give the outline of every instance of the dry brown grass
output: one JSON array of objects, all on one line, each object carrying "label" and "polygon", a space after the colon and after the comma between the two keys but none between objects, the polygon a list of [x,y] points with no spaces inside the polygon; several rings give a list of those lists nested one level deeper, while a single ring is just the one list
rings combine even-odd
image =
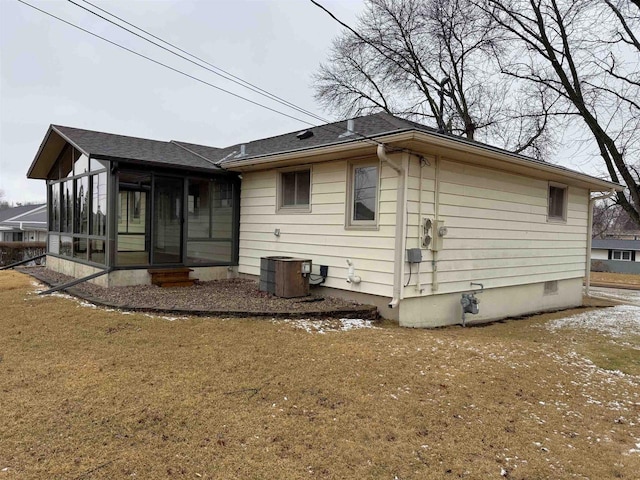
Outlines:
[{"label": "dry brown grass", "polygon": [[640,440],[640,378],[614,375],[597,368],[572,353],[581,348],[581,337],[571,330],[551,333],[542,326],[552,314],[468,329],[406,330],[385,323],[381,328],[313,335],[281,321],[190,318],[172,322],[142,315],[87,308],[68,298],[34,296],[30,277],[3,271],[0,275],[0,405],[0,478],[146,478],[305,479],[379,478],[386,479],[499,478],[503,468],[507,479],[638,478],[640,454],[629,452]]},{"label": "dry brown grass", "polygon": [[616,284],[625,285],[640,286],[640,275],[630,274],[613,273],[605,272],[591,272],[591,282],[596,283],[601,283]]}]

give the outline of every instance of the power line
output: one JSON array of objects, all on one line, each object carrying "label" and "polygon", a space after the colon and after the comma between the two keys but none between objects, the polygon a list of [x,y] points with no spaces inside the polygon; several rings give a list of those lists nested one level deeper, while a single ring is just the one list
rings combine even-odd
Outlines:
[{"label": "power line", "polygon": [[[185,50],[110,12],[86,0],[82,1],[130,26],[175,49],[211,67],[210,69],[165,47],[126,28],[79,4],[72,0],[67,0],[72,4],[138,37],[164,50],[190,62],[227,80],[228,80],[286,106],[308,115],[327,124],[333,123],[316,114],[300,107],[247,81],[228,72],[193,54]],[[341,134],[345,132],[334,128],[331,125],[315,125],[309,122],[304,122],[312,126]],[[371,141],[377,145],[382,143],[374,140],[370,137],[353,130],[353,134],[360,137],[363,140],[367,140]],[[231,77],[230,79],[214,70],[218,70]]]},{"label": "power line", "polygon": [[[298,111],[325,123],[330,123],[329,121],[314,113],[298,106],[247,81],[226,71],[207,61],[187,51],[112,13],[86,0],[83,0],[85,3],[114,18],[179,51],[197,60],[198,62],[186,57],[135,32],[115,22],[84,6],[77,3],[73,0],[66,0],[70,3],[127,32],[197,66],[198,66],[218,76],[268,98],[271,100]],[[203,65],[197,62],[205,63]]]},{"label": "power line", "polygon": [[[255,101],[223,88],[150,57],[120,44],[55,15],[31,4],[23,0],[16,0],[19,2],[52,18],[99,39],[139,57],[168,69],[179,74],[239,99],[270,111],[313,127],[330,131],[333,133],[345,133],[341,130],[336,129],[333,125],[316,125],[310,122]],[[371,136],[365,135],[352,129],[352,133],[363,141],[366,141],[376,145],[383,145],[383,143],[375,139]],[[399,151],[409,151],[405,149],[396,149]],[[203,66],[196,63],[199,67],[204,68]],[[135,32],[129,32],[138,36]],[[159,45],[160,48],[165,48]],[[79,5],[81,8],[85,8]]]},{"label": "power line", "polygon": [[100,39],[108,43],[131,53],[146,60],[169,69],[177,73],[192,79],[203,84],[228,94],[257,106],[261,107],[278,114],[303,123],[308,125],[315,126],[313,123],[293,116],[230,91],[173,67],[145,55],[108,39],[48,12],[37,7],[22,0],[16,0],[19,2],[68,25],[90,35]]}]

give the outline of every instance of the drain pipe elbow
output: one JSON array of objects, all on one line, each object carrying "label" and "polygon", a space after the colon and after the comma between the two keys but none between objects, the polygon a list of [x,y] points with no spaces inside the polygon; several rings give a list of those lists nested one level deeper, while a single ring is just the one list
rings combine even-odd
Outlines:
[{"label": "drain pipe elbow", "polygon": [[379,144],[377,147],[377,155],[380,160],[390,165],[395,171],[399,173],[403,173],[403,167],[397,163],[393,160],[387,156],[386,150],[384,144]]},{"label": "drain pipe elbow", "polygon": [[351,259],[347,259],[346,261],[348,266],[348,272],[346,281],[349,283],[355,284],[359,284],[361,281],[361,277],[356,275],[355,274],[355,268]]}]

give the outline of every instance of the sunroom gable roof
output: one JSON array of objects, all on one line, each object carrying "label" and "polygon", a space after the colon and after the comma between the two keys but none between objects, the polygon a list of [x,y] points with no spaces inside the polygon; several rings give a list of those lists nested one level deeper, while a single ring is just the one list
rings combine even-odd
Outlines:
[{"label": "sunroom gable roof", "polygon": [[151,165],[182,168],[191,170],[224,171],[221,167],[217,166],[214,162],[193,149],[175,142],[160,141],[81,129],[57,125],[51,125],[34,159],[27,175],[30,178],[46,179],[50,170],[67,142],[86,155],[95,158],[104,160],[123,161]]}]

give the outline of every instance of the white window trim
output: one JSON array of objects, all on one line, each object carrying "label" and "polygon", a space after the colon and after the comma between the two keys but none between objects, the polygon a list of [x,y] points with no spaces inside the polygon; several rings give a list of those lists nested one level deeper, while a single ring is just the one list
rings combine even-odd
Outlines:
[{"label": "white window trim", "polygon": [[[279,169],[277,171],[276,202],[276,213],[285,214],[312,213],[312,204],[313,172],[312,165],[304,165],[302,166],[298,166]],[[286,206],[282,205],[284,196],[282,190],[283,186],[282,177],[284,173],[307,171],[309,171],[309,204],[305,206]]]},{"label": "white window trim", "polygon": [[[568,203],[569,189],[568,185],[555,182],[548,182],[547,193],[547,222],[554,223],[566,223],[567,221]],[[550,199],[550,188],[552,187],[559,188],[564,190],[563,203],[563,212],[561,217],[549,215]]]},{"label": "white window trim", "polygon": [[[611,258],[612,260],[621,261],[627,261],[631,262],[633,257],[632,252],[629,250],[616,250],[612,249],[612,253]],[[629,258],[624,260],[623,255],[625,252],[629,254]],[[614,258],[616,253],[618,253],[620,257],[621,258]]]},{"label": "white window trim", "polygon": [[[369,161],[347,162],[347,192],[345,216],[345,229],[360,230],[379,230],[379,224],[380,202],[381,180],[381,164],[379,160],[367,160]],[[375,166],[378,170],[378,179],[376,191],[376,198],[375,203],[376,207],[374,220],[353,220],[354,184],[354,173],[356,168],[368,167],[366,166]]]}]

